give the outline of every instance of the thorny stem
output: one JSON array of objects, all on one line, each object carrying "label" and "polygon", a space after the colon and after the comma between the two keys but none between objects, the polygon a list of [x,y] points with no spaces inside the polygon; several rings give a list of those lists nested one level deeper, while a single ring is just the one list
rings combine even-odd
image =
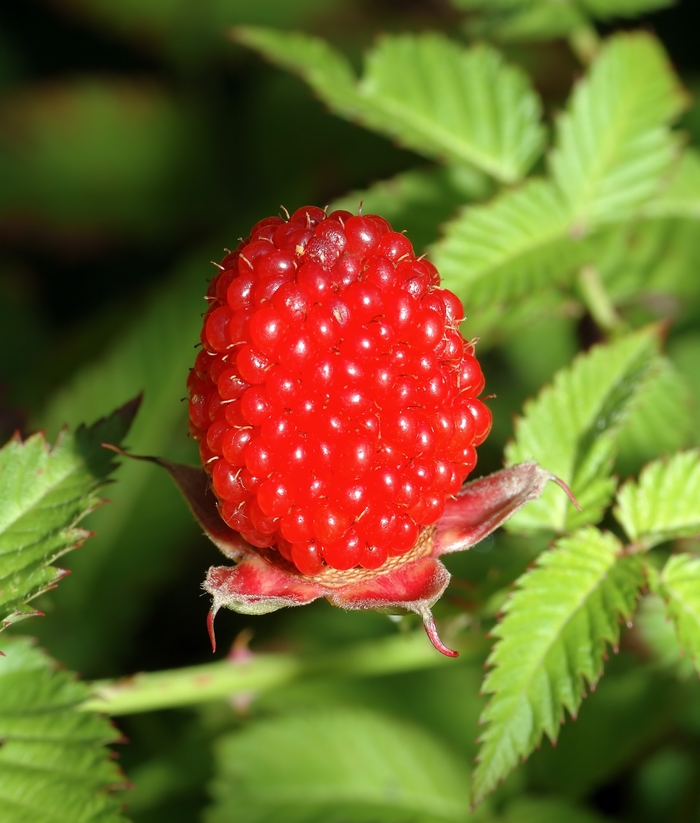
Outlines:
[{"label": "thorny stem", "polygon": [[[230,698],[240,693],[267,692],[309,677],[368,677],[456,664],[434,650],[422,632],[412,632],[328,653],[301,656],[290,653],[234,654],[219,662],[192,667],[149,673],[142,673],[117,680],[99,681],[92,684],[93,697],[77,707],[82,711],[96,711],[112,715],[119,715],[200,704],[206,702]],[[474,641],[473,648],[467,649],[466,660],[479,653],[479,644]]]},{"label": "thorny stem", "polygon": [[584,265],[578,275],[578,283],[582,298],[594,321],[604,333],[615,333],[621,330],[623,323],[607,293],[596,268],[591,265]]},{"label": "thorny stem", "polygon": [[600,48],[600,39],[598,34],[594,27],[590,25],[580,25],[569,34],[568,41],[571,49],[582,65],[587,66],[591,64],[597,55]]}]

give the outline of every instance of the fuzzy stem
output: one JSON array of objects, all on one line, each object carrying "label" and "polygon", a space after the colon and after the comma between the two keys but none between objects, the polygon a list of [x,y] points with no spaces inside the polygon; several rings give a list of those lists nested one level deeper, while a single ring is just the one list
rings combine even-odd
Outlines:
[{"label": "fuzzy stem", "polygon": [[581,296],[593,319],[601,330],[606,333],[612,333],[621,331],[623,323],[607,293],[596,268],[591,265],[586,265],[580,271],[578,277],[578,284]]},{"label": "fuzzy stem", "polygon": [[[348,677],[376,676],[436,667],[450,663],[449,658],[437,653],[421,632],[412,632],[328,653],[300,656],[288,653],[240,655],[241,659],[228,659],[198,666],[136,675],[114,681],[99,681],[92,684],[93,697],[77,707],[83,711],[96,711],[112,715],[118,715],[185,706],[229,698],[239,693],[268,692],[307,677],[341,676]],[[472,652],[479,653],[479,644],[475,642]]]}]

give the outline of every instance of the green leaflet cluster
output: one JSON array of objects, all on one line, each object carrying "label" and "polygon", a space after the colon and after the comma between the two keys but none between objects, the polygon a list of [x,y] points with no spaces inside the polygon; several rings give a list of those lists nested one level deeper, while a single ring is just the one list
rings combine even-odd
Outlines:
[{"label": "green leaflet cluster", "polygon": [[[616,491],[616,480],[611,474],[620,432],[654,379],[660,363],[653,328],[631,334],[582,354],[527,406],[523,417],[515,423],[515,438],[506,451],[509,463],[529,457],[553,466],[581,497],[581,510],[570,515],[544,496],[512,519],[507,527],[513,531],[549,534],[557,539],[517,581],[515,590],[502,608],[503,617],[491,633],[497,639],[488,662],[491,668],[484,682],[484,692],[492,696],[480,719],[485,725],[473,778],[474,799],[479,802],[524,758],[538,746],[544,734],[555,742],[566,711],[576,717],[587,686],[594,687],[601,674],[608,647],[618,650],[621,622],[630,622],[640,599],[651,585],[666,602],[666,615],[675,625],[681,647],[696,661],[700,636],[700,562],[690,554],[673,554],[659,574],[645,553],[651,547],[675,539],[700,535],[700,456],[697,451],[678,452],[673,458],[654,461],[645,468],[637,482],[630,480]],[[626,540],[588,524],[598,523],[611,503]]]},{"label": "green leaflet cluster", "polygon": [[469,310],[498,302],[505,303],[552,280],[561,286],[569,285],[583,264],[597,265],[596,233],[611,224],[628,228],[625,222],[653,207],[655,196],[661,196],[680,150],[677,136],[668,127],[686,105],[686,98],[658,42],[648,35],[636,33],[614,37],[603,46],[588,75],[578,83],[565,111],[556,120],[554,145],[547,157],[548,177],[529,180],[519,189],[505,193],[490,203],[466,208],[447,228],[444,237],[434,249],[434,260],[449,284],[458,284],[467,296]]}]

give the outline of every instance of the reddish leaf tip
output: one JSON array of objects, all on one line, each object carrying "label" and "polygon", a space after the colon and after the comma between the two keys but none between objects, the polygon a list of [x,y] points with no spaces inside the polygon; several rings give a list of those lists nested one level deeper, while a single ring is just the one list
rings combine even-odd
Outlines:
[{"label": "reddish leaf tip", "polygon": [[436,649],[447,657],[455,658],[459,656],[459,652],[449,649],[441,640],[438,634],[435,622],[431,612],[427,610],[422,616],[426,633],[431,642]]}]

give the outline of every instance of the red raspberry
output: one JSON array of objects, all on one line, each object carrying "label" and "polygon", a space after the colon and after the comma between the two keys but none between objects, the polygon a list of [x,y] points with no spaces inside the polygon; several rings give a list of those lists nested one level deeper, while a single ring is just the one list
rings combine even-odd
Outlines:
[{"label": "red raspberry", "polygon": [[456,493],[477,461],[475,449],[487,436],[491,425],[491,411],[477,399],[485,382],[473,348],[457,331],[463,315],[460,299],[440,286],[437,271],[428,261],[415,256],[410,241],[380,217],[304,207],[286,220],[274,216],[258,222],[235,252],[227,254],[210,285],[199,354],[188,381],[191,435],[196,439],[224,521],[257,548],[275,548],[304,575],[315,575],[323,569],[380,568],[390,556],[403,555],[414,546],[421,528],[435,523],[442,515],[446,498]]}]

